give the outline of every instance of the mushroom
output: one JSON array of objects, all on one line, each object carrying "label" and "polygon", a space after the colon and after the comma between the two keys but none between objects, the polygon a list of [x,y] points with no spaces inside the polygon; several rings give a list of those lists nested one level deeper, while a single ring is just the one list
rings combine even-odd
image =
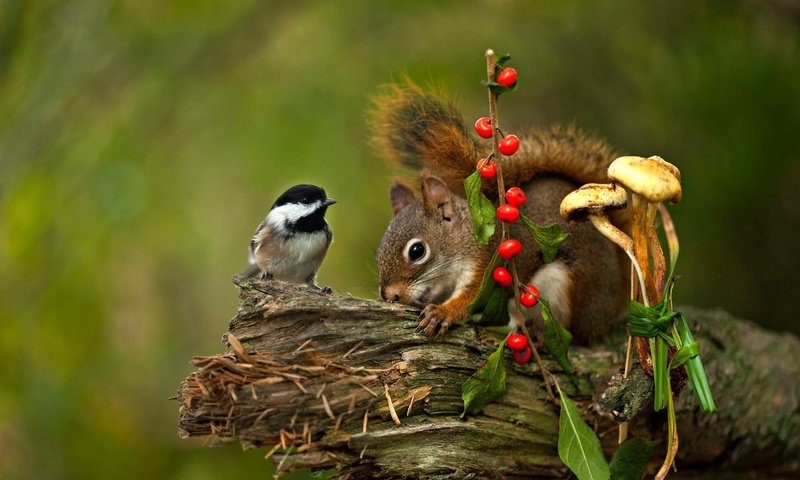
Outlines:
[{"label": "mushroom", "polygon": [[653,156],[646,158],[634,156],[624,156],[618,158],[611,163],[608,169],[608,174],[611,179],[627,188],[631,191],[644,197],[651,203],[666,201],[677,204],[680,200],[682,193],[680,182],[680,172],[677,167],[657,156]]},{"label": "mushroom", "polygon": [[598,231],[621,248],[629,257],[638,277],[641,290],[645,292],[644,278],[638,261],[635,256],[633,240],[621,230],[612,224],[606,215],[606,210],[613,210],[627,207],[627,194],[624,189],[613,183],[605,184],[589,183],[567,194],[562,201],[560,207],[560,215],[567,220],[579,220],[588,217]]},{"label": "mushroom", "polygon": [[[634,251],[634,242],[630,237],[611,223],[605,213],[605,209],[618,209],[627,207],[627,192],[616,184],[587,184],[570,193],[561,202],[560,213],[565,219],[573,220],[588,216],[597,230],[616,244],[627,254],[630,259],[632,268],[638,279],[645,305],[649,305],[642,269]],[[625,366],[623,378],[627,378],[630,372],[633,346],[632,336],[628,335]],[[627,438],[628,430],[628,422],[624,422],[619,425],[619,435],[618,440],[620,444]],[[633,278],[631,278],[631,298],[635,299],[636,295]]]},{"label": "mushroom", "polygon": [[[644,283],[651,287],[649,294],[658,301],[663,285],[666,268],[664,256],[655,229],[655,217],[659,202],[679,203],[682,195],[680,171],[677,167],[657,156],[646,158],[634,156],[623,156],[613,161],[608,169],[608,176],[631,192],[633,203],[632,215],[634,251],[637,258],[642,262],[640,266],[644,274]],[[653,257],[655,281],[649,282],[650,275],[648,267],[651,253]]]},{"label": "mushroom", "polygon": [[[613,161],[607,170],[609,178],[623,186],[632,193],[632,230],[634,255],[642,262],[637,264],[638,270],[643,279],[640,285],[642,299],[645,306],[649,306],[648,296],[659,302],[663,289],[666,266],[663,252],[655,228],[655,216],[659,205],[665,201],[678,204],[682,195],[680,171],[677,167],[657,156],[646,158],[634,156],[624,156]],[[643,366],[647,365],[647,347],[653,350],[653,341],[646,342],[637,339],[637,352]],[[627,378],[631,367],[632,347],[632,337],[629,336],[623,377]],[[619,442],[622,443],[627,435],[627,425],[620,424]],[[649,259],[652,254],[654,269],[653,276],[649,270]],[[633,290],[632,298],[636,296]]]}]

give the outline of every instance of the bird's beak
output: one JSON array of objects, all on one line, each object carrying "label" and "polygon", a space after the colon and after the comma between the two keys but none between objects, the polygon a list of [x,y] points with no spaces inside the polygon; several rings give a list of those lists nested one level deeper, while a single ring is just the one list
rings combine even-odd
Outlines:
[{"label": "bird's beak", "polygon": [[337,201],[334,199],[330,198],[326,198],[322,203],[323,206],[327,206],[326,207],[336,203]]}]

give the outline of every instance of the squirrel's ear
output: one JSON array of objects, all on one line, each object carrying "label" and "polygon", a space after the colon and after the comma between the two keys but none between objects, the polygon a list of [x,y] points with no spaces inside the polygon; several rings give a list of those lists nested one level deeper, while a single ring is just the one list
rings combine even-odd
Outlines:
[{"label": "squirrel's ear", "polygon": [[445,221],[449,221],[454,217],[453,194],[441,179],[433,176],[423,176],[421,188],[424,207],[427,213],[437,216]]},{"label": "squirrel's ear", "polygon": [[398,180],[395,179],[390,189],[390,196],[392,207],[393,215],[395,215],[403,208],[416,200],[415,194],[409,186]]}]

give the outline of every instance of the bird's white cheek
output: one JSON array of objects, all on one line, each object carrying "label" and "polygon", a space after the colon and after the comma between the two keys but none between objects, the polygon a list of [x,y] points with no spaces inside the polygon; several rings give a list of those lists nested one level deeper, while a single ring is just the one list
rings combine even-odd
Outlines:
[{"label": "bird's white cheek", "polygon": [[267,216],[266,223],[274,229],[279,231],[283,231],[287,222],[291,223],[311,214],[319,208],[321,202],[315,202],[311,204],[305,204],[293,203],[282,205],[271,210]]}]

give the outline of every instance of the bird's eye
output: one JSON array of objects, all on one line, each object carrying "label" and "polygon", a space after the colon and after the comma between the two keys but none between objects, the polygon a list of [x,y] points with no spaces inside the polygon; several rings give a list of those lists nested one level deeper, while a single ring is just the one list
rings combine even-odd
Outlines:
[{"label": "bird's eye", "polygon": [[304,204],[309,204],[311,202],[310,197],[306,196],[305,196],[301,198],[301,202]]},{"label": "bird's eye", "polygon": [[416,264],[424,263],[429,257],[429,250],[426,244],[421,240],[416,238],[409,241],[406,245],[404,255],[409,263]]}]

